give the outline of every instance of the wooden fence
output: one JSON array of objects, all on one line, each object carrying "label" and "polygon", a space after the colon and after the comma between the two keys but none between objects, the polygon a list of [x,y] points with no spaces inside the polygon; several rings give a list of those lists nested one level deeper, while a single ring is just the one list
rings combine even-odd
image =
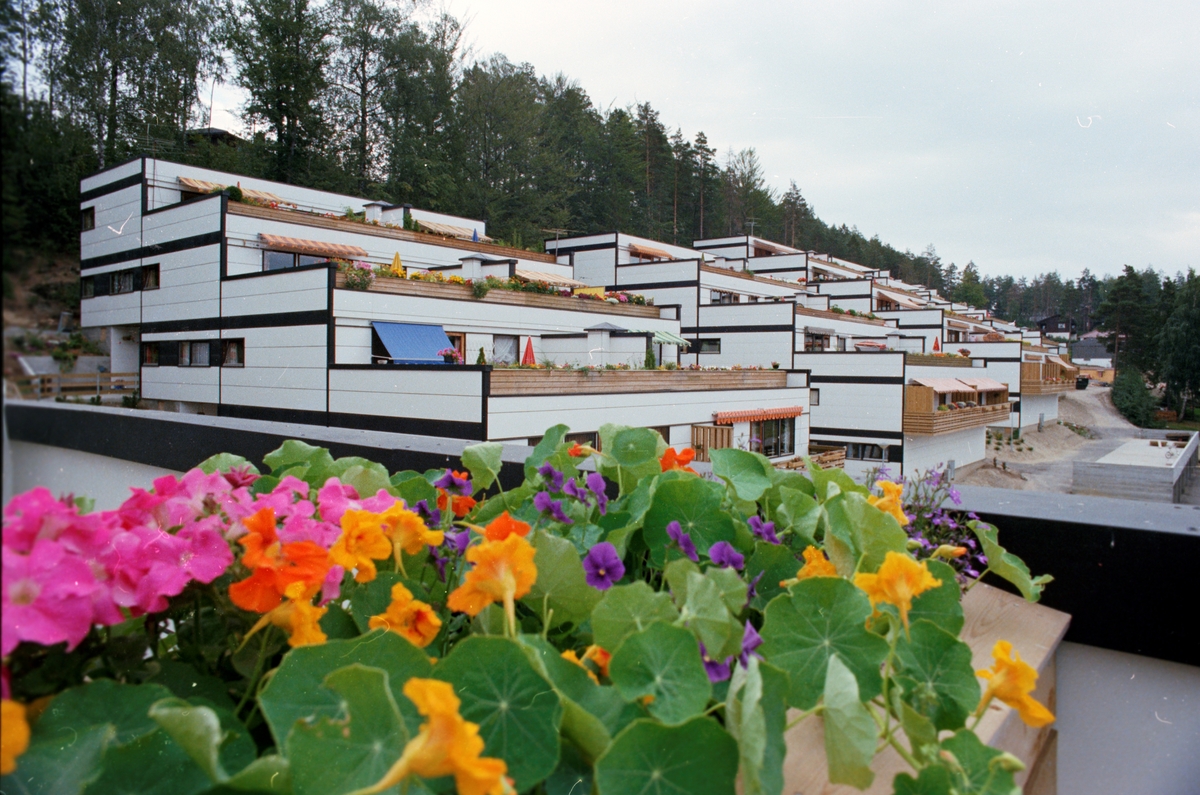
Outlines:
[{"label": "wooden fence", "polygon": [[709,450],[729,448],[733,446],[733,431],[732,426],[702,425],[692,425],[692,446],[696,453],[695,460],[705,462],[710,461]]}]

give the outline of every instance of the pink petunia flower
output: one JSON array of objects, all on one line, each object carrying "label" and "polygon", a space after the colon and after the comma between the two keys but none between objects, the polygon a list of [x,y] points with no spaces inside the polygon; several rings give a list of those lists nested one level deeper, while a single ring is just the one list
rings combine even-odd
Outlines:
[{"label": "pink petunia flower", "polygon": [[28,555],[5,548],[2,555],[3,581],[3,594],[0,606],[0,654],[7,655],[22,641],[31,641],[44,645],[52,645],[66,641],[70,651],[82,641],[90,629],[92,616],[91,596],[96,584],[91,568],[76,556],[70,554],[56,541],[41,539],[34,542]]},{"label": "pink petunia flower", "polygon": [[76,507],[72,504],[56,499],[50,491],[42,486],[15,496],[4,509],[2,538],[4,547],[18,552],[27,553],[38,538],[54,540],[79,516]]},{"label": "pink petunia flower", "polygon": [[398,500],[381,488],[375,495],[361,500],[355,488],[349,485],[341,483],[337,478],[330,478],[318,492],[318,505],[322,520],[338,525],[345,510],[365,510],[377,513],[387,510]]}]

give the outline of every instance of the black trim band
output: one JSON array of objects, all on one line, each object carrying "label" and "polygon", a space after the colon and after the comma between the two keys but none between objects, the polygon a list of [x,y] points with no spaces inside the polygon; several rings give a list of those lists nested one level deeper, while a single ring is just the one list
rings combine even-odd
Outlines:
[{"label": "black trim band", "polygon": [[254,315],[244,315],[213,318],[203,318],[143,323],[141,327],[141,333],[146,334],[188,331],[221,330],[297,326],[324,325],[328,323],[330,314],[328,310],[305,311]]},{"label": "black trim band", "polygon": [[561,245],[567,241],[558,241],[548,240],[543,243],[547,253],[550,253],[548,246],[554,244],[554,255],[587,251],[609,249],[617,249],[618,243],[615,238],[613,242],[577,245],[579,246]]},{"label": "black trim band", "polygon": [[814,375],[810,377],[810,383],[857,384],[871,384],[904,385],[904,376],[891,377],[887,376],[834,376]]},{"label": "black trim band", "polygon": [[483,423],[401,417],[387,417],[371,415],[247,406],[223,403],[218,406],[218,415],[237,418],[378,431],[483,441]]},{"label": "black trim band", "polygon": [[80,267],[82,271],[106,265],[144,258],[151,258],[166,254],[223,243],[224,234],[219,230],[161,244],[156,244],[81,260]]},{"label": "black trim band", "polygon": [[812,435],[818,434],[826,436],[845,436],[857,438],[866,438],[903,439],[903,432],[853,429],[843,429],[828,427],[809,427],[810,443],[812,443]]},{"label": "black trim band", "polygon": [[135,186],[141,185],[143,180],[143,173],[137,173],[125,178],[80,193],[79,199],[80,203],[86,202],[113,193]]},{"label": "black trim band", "polygon": [[[898,324],[896,328],[909,330],[918,329],[943,329],[943,324],[923,324],[903,325],[899,324],[899,319],[897,319]],[[962,343],[966,345],[970,343]]]},{"label": "black trim band", "polygon": [[690,280],[647,282],[632,284],[609,285],[604,288],[608,291],[623,291],[653,289],[698,287],[700,283],[699,279]]},{"label": "black trim band", "polygon": [[777,325],[755,325],[733,326],[711,326],[681,327],[681,334],[732,333],[795,332],[795,327],[791,324],[781,324]]}]

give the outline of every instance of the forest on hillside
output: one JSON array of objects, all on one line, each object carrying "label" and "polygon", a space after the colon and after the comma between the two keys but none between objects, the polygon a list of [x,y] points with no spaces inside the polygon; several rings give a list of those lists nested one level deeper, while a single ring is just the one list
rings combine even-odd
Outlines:
[{"label": "forest on hillside", "polygon": [[[822,222],[794,182],[782,194],[768,186],[756,150],[722,151],[700,131],[688,137],[649,104],[600,108],[577,82],[561,74],[545,75],[498,54],[477,58],[464,47],[464,29],[458,19],[431,11],[423,0],[189,0],[3,0],[2,118],[4,270],[20,267],[20,249],[69,252],[78,246],[78,182],[82,176],[141,153],[223,170],[484,219],[495,238],[536,251],[548,236],[618,230],[685,245],[698,238],[748,233],[872,266],[1026,325],[1053,313],[1074,317],[1082,329],[1092,327],[1116,277],[1042,275],[1032,279],[983,275],[974,263],[943,263],[932,244],[920,253],[902,251],[854,228]],[[250,137],[235,146],[214,142],[192,131],[209,125],[213,81],[237,84],[249,97],[241,112]],[[1139,274],[1151,301],[1172,280],[1149,269]]]}]

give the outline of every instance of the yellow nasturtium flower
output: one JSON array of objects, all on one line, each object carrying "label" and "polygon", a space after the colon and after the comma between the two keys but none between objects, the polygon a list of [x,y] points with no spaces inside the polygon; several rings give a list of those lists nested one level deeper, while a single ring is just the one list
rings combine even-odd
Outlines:
[{"label": "yellow nasturtium flower", "polygon": [[432,679],[412,678],[404,685],[403,692],[426,719],[415,738],[408,742],[400,758],[378,783],[351,795],[371,795],[393,788],[410,775],[416,775],[427,779],[453,775],[459,795],[505,795],[513,790],[505,776],[507,769],[504,760],[479,756],[485,747],[477,724],[464,720],[459,713],[460,702],[450,684]]},{"label": "yellow nasturtium flower", "polygon": [[21,703],[5,699],[0,702],[0,775],[9,775],[17,769],[17,758],[27,750],[30,739],[30,730],[26,717],[26,709]]},{"label": "yellow nasturtium flower", "polygon": [[342,534],[329,551],[329,556],[334,562],[348,570],[358,569],[354,579],[360,583],[372,582],[376,577],[377,571],[374,561],[389,558],[393,553],[393,546],[384,534],[381,515],[372,512],[352,509],[345,511],[341,519]]},{"label": "yellow nasturtium flower", "polygon": [[876,486],[883,491],[883,496],[868,496],[868,502],[873,506],[893,516],[902,527],[908,524],[909,520],[903,509],[902,493],[904,488],[903,484],[894,483],[890,481],[881,480],[876,482]]},{"label": "yellow nasturtium flower", "polygon": [[261,617],[243,639],[242,646],[253,635],[269,624],[275,625],[289,634],[289,645],[293,647],[324,644],[328,638],[320,627],[319,621],[327,613],[327,608],[314,606],[311,601],[319,586],[312,586],[304,582],[294,582],[285,589],[285,598],[280,605],[272,609]]},{"label": "yellow nasturtium flower", "polygon": [[422,601],[414,599],[413,595],[401,582],[392,585],[391,594],[392,601],[384,613],[369,618],[369,628],[373,630],[381,628],[394,632],[420,648],[425,648],[435,639],[442,625],[442,621],[430,605]]},{"label": "yellow nasturtium flower", "polygon": [[908,614],[911,609],[913,599],[926,591],[941,585],[941,581],[933,577],[924,562],[918,562],[907,555],[889,551],[877,573],[860,573],[855,575],[854,584],[866,593],[873,607],[882,602],[897,606],[904,628],[908,629]]},{"label": "yellow nasturtium flower", "polygon": [[1036,686],[1038,674],[1031,666],[1021,660],[1010,642],[999,639],[993,649],[994,664],[992,668],[976,671],[977,675],[988,682],[975,715],[981,715],[993,698],[997,698],[1017,711],[1023,721],[1032,727],[1039,728],[1054,721],[1055,717],[1047,708],[1030,695]]},{"label": "yellow nasturtium flower", "polygon": [[465,559],[474,566],[466,575],[464,583],[449,595],[448,604],[451,610],[475,616],[490,604],[500,602],[509,610],[514,600],[527,595],[536,580],[537,568],[533,561],[536,551],[528,541],[520,535],[513,534],[500,541],[488,541],[468,548]]}]

